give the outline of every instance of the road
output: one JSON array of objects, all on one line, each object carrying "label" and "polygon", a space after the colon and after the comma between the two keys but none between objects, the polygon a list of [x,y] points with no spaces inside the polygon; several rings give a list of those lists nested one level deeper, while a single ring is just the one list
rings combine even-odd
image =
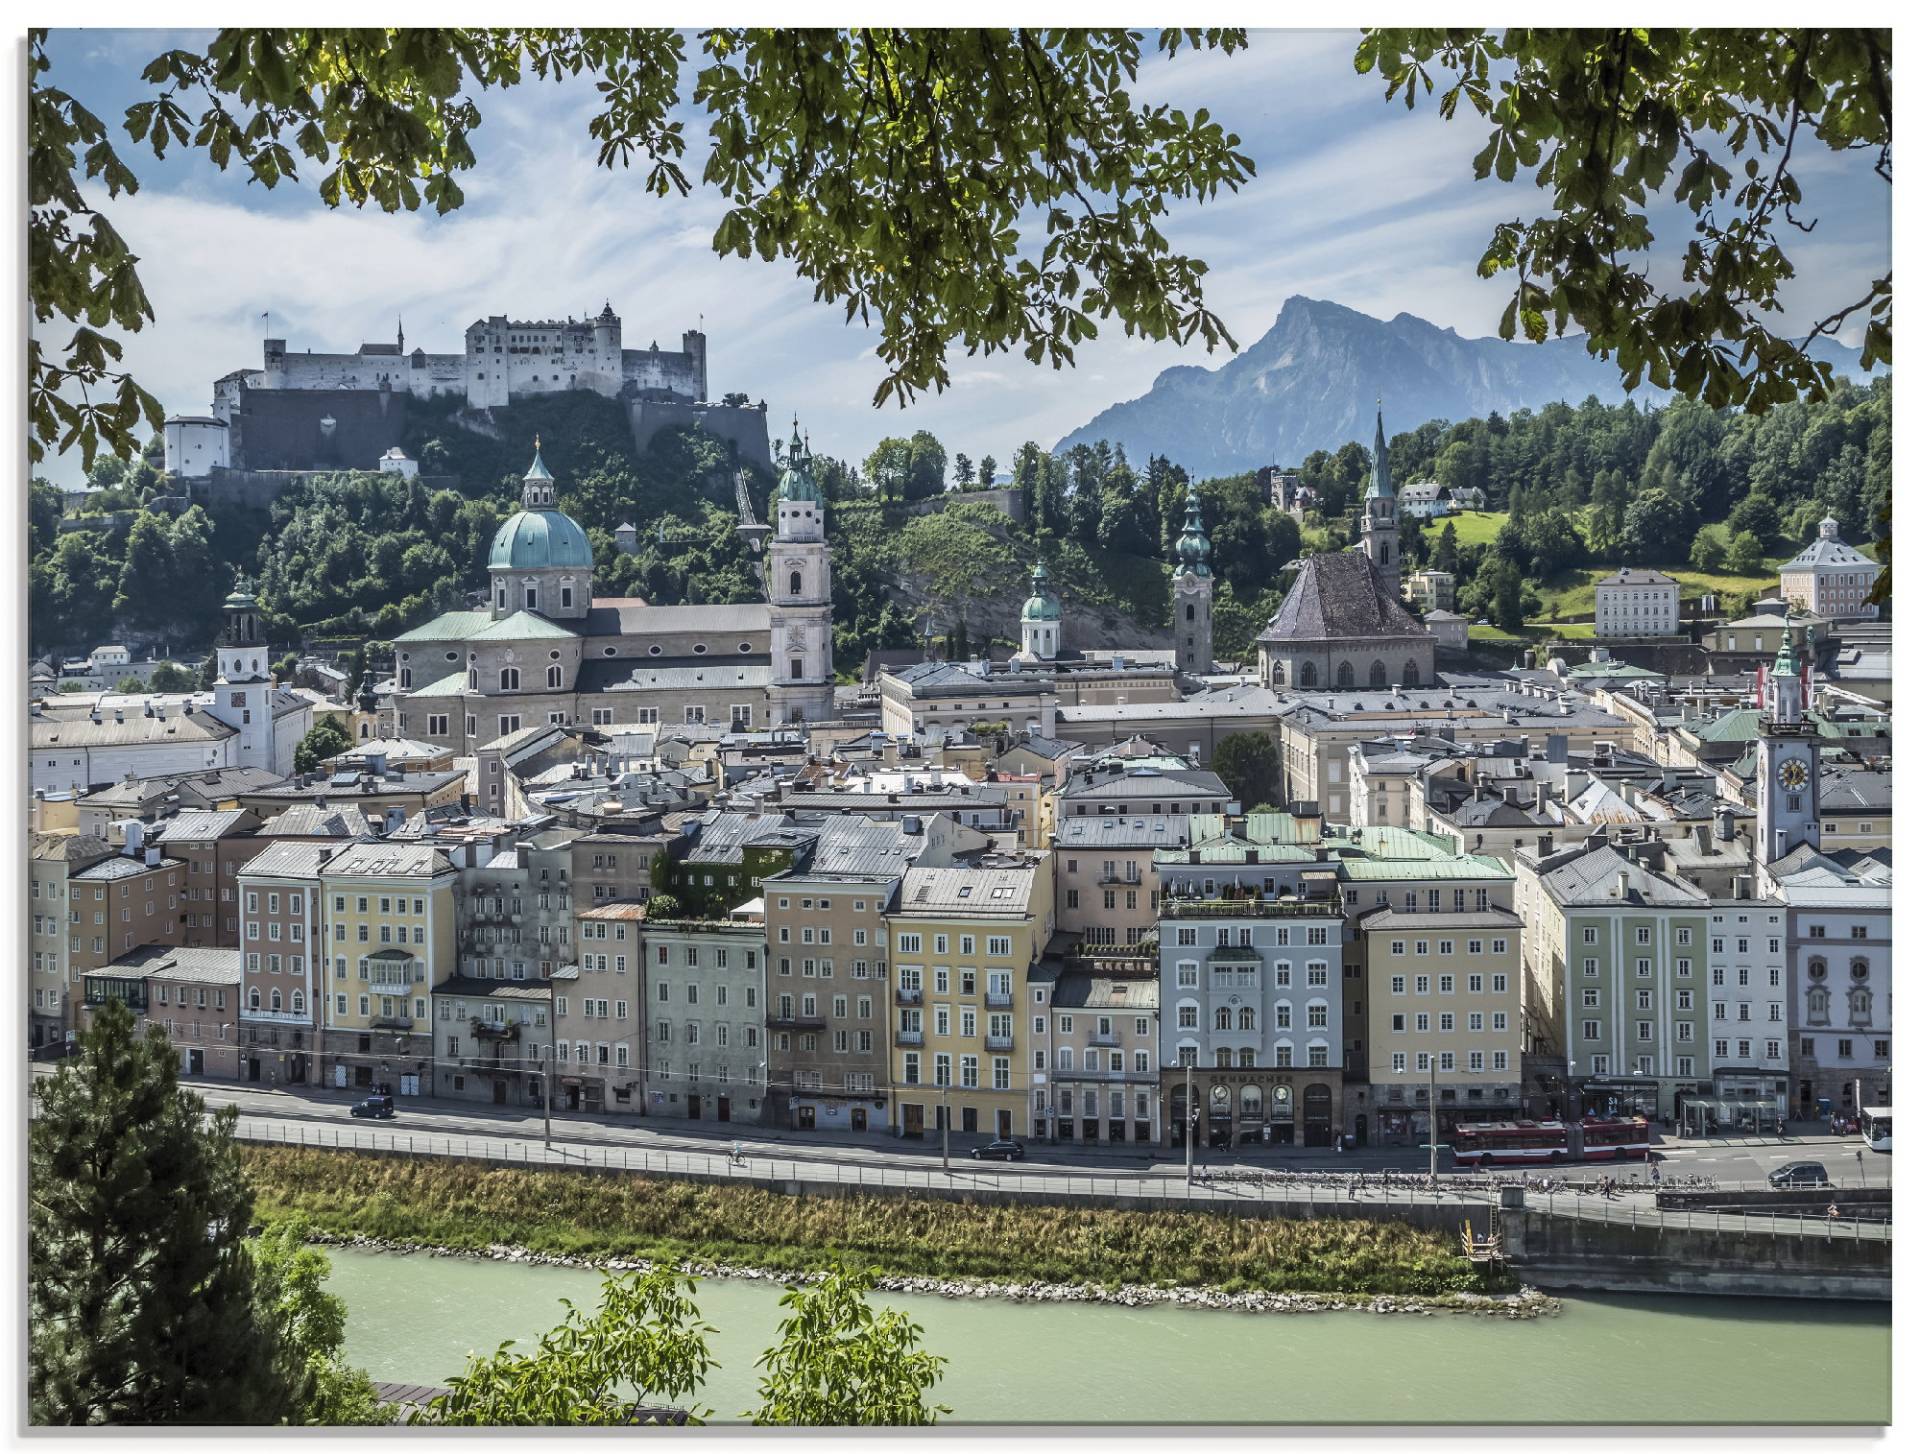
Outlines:
[{"label": "road", "polygon": [[[919,1178],[940,1170],[941,1148],[937,1133],[918,1143],[883,1134],[844,1136],[779,1130],[755,1126],[587,1116],[573,1113],[552,1118],[553,1144],[562,1151],[597,1160],[596,1152],[685,1153],[688,1165],[725,1165],[727,1148],[739,1142],[750,1159],[771,1159],[857,1178],[861,1172],[886,1168]],[[496,1144],[516,1162],[529,1147],[545,1151],[542,1117],[534,1111],[431,1098],[400,1098],[395,1121],[354,1121],[348,1111],[360,1095],[314,1087],[270,1088],[199,1079],[189,1084],[213,1107],[235,1106],[252,1122],[467,1138]],[[1857,1139],[1820,1134],[1781,1140],[1769,1137],[1717,1138],[1708,1141],[1656,1139],[1661,1168],[1670,1185],[1683,1175],[1711,1175],[1720,1186],[1763,1181],[1767,1173],[1788,1161],[1819,1160],[1840,1185],[1890,1185],[1892,1157],[1864,1151]],[[992,1169],[991,1175],[1062,1173],[1111,1180],[1185,1181],[1182,1154],[1134,1147],[1028,1142],[1025,1163]],[[1429,1156],[1419,1147],[1374,1147],[1349,1153],[1298,1148],[1198,1152],[1195,1165],[1204,1170],[1253,1169],[1349,1173],[1354,1171],[1425,1173]],[[1595,1179],[1610,1173],[1638,1179],[1643,1169],[1581,1166],[1553,1169],[1568,1180]],[[955,1133],[951,1145],[956,1167],[989,1138]],[[52,1065],[35,1064],[34,1074],[52,1073]],[[1443,1150],[1439,1160],[1444,1175],[1451,1157]]]}]

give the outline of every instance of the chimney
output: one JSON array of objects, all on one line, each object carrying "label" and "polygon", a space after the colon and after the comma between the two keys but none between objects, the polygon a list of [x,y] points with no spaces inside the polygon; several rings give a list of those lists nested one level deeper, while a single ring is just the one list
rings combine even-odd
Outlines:
[{"label": "chimney", "polygon": [[161,863],[162,855],[162,848],[157,844],[147,844],[144,849],[144,861],[148,867],[157,867]]},{"label": "chimney", "polygon": [[1630,875],[1627,870],[1623,869],[1616,874],[1613,890],[1613,898],[1625,899],[1628,895],[1630,886]]},{"label": "chimney", "polygon": [[1735,836],[1734,828],[1735,816],[1732,807],[1722,807],[1715,812],[1715,835],[1721,842],[1732,842]]},{"label": "chimney", "polygon": [[118,825],[122,832],[125,853],[131,857],[140,857],[145,843],[146,824],[137,819],[124,820]]}]

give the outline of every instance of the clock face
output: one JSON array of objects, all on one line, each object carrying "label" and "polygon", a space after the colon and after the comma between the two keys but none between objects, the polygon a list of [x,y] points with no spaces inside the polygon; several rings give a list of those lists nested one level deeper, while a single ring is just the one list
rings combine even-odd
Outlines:
[{"label": "clock face", "polygon": [[1785,760],[1780,766],[1777,775],[1781,786],[1790,790],[1796,790],[1804,787],[1808,777],[1807,769],[1804,763],[1797,758]]}]

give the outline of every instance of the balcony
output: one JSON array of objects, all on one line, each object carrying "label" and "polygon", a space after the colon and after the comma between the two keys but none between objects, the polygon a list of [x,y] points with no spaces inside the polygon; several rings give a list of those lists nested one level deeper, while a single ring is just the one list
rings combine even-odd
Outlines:
[{"label": "balcony", "polygon": [[1057,1082],[1081,1081],[1088,1082],[1134,1083],[1145,1085],[1158,1085],[1160,1077],[1157,1071],[1115,1071],[1104,1069],[1056,1069],[1047,1073]]},{"label": "balcony", "polygon": [[416,981],[410,978],[376,977],[370,981],[370,990],[371,994],[399,997],[412,997],[416,992]]},{"label": "balcony", "polygon": [[990,1033],[985,1036],[986,1047],[990,1051],[1011,1051],[1014,1046],[1013,1035],[998,1035]]},{"label": "balcony", "polygon": [[769,1027],[785,1029],[819,1029],[825,1027],[826,1019],[824,1013],[816,1012],[777,1013],[768,1014],[766,1022]]},{"label": "balcony", "polygon": [[503,1060],[495,1056],[462,1055],[455,1058],[455,1062],[461,1069],[500,1073],[520,1073],[520,1067],[515,1063]]},{"label": "balcony", "polygon": [[470,1023],[470,1028],[476,1040],[504,1042],[518,1039],[521,1027],[516,1023],[497,1023],[482,1021]]},{"label": "balcony", "polygon": [[1010,990],[1002,991],[987,990],[985,997],[985,1002],[988,1009],[1012,1009],[1014,1001],[1013,995]]},{"label": "balcony", "polygon": [[919,1006],[923,1001],[923,990],[919,987],[894,986],[894,1001],[901,1006]]},{"label": "balcony", "polygon": [[1162,917],[1176,919],[1265,918],[1332,918],[1342,916],[1341,902],[1332,897],[1272,900],[1255,898],[1213,899],[1191,899],[1168,895],[1162,897]]},{"label": "balcony", "polygon": [[1253,946],[1238,946],[1218,945],[1208,950],[1207,959],[1210,964],[1225,963],[1257,963],[1261,960],[1258,952]]},{"label": "balcony", "polygon": [[1117,1048],[1120,1042],[1118,1031],[1096,1031],[1087,1036],[1087,1043],[1092,1046],[1097,1047]]},{"label": "balcony", "polygon": [[415,1022],[411,1015],[374,1015],[369,1022],[370,1028],[377,1029],[411,1031]]},{"label": "balcony", "polygon": [[898,1045],[909,1047],[919,1047],[924,1045],[924,1032],[917,1030],[895,1030],[892,1036]]}]

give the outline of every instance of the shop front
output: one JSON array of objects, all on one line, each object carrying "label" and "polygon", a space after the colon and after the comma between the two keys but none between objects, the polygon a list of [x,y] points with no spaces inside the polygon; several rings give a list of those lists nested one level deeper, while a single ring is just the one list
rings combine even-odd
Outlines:
[{"label": "shop front", "polygon": [[1192,1099],[1189,1103],[1187,1071],[1173,1067],[1164,1072],[1163,1091],[1168,1112],[1160,1140],[1168,1147],[1184,1147],[1187,1130],[1192,1126],[1199,1145],[1217,1149],[1278,1146],[1331,1146],[1339,1118],[1341,1087],[1323,1070],[1295,1071],[1246,1067],[1194,1069],[1192,1076]]}]

